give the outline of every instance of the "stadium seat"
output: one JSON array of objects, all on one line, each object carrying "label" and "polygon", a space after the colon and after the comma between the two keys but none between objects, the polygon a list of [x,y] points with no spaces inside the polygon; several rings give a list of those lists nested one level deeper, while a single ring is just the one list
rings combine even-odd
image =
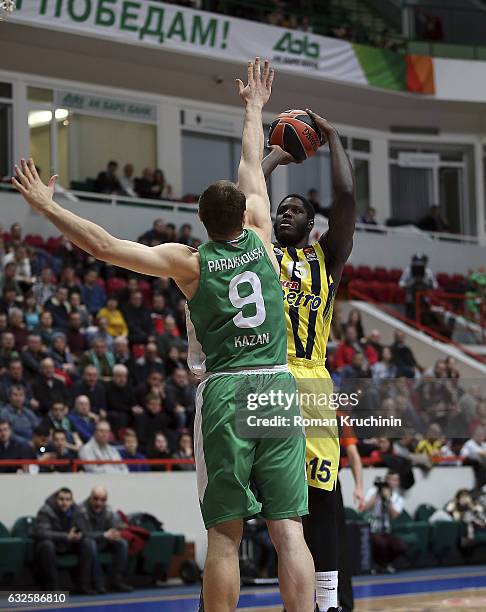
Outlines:
[{"label": "stadium seat", "polygon": [[390,282],[394,282],[398,283],[402,275],[402,270],[400,269],[395,268],[388,271],[388,278]]},{"label": "stadium seat", "polygon": [[151,531],[149,541],[140,553],[141,561],[141,569],[144,574],[155,575],[162,570],[166,572],[169,568],[172,557],[183,552],[185,544],[185,537],[182,535],[176,535],[165,532]]},{"label": "stadium seat", "polygon": [[35,517],[31,516],[24,516],[18,518],[15,522],[10,533],[14,537],[19,538],[24,542],[25,552],[25,561],[28,563],[33,561],[34,544],[33,543],[32,534]]},{"label": "stadium seat", "polygon": [[460,539],[461,527],[460,523],[453,521],[437,521],[430,525],[430,539],[431,549],[438,562],[442,565],[449,565],[461,562],[462,558],[458,551],[458,547]]},{"label": "stadium seat", "polygon": [[441,288],[444,288],[449,286],[451,282],[451,278],[449,274],[445,273],[438,273],[436,277],[438,283]]},{"label": "stadium seat", "polygon": [[344,509],[345,517],[346,521],[357,521],[361,520],[361,517],[359,513],[353,508],[349,507],[345,507]]},{"label": "stadium seat", "polygon": [[62,238],[60,237],[50,237],[47,241],[45,245],[46,250],[50,253],[54,253],[59,246],[60,246]]},{"label": "stadium seat", "polygon": [[373,273],[372,269],[368,266],[358,266],[355,271],[355,278],[362,280],[371,281],[373,278]]},{"label": "stadium seat", "polygon": [[108,294],[116,294],[121,291],[125,288],[127,284],[125,280],[117,277],[113,277],[108,280],[106,284],[106,289]]},{"label": "stadium seat", "polygon": [[21,573],[25,562],[25,546],[24,541],[20,538],[11,536],[7,528],[0,522],[0,580],[17,576]]},{"label": "stadium seat", "polygon": [[24,242],[28,245],[35,248],[44,248],[45,245],[44,240],[41,235],[35,234],[29,234],[25,236]]},{"label": "stadium seat", "polygon": [[414,517],[415,521],[428,521],[430,517],[436,510],[435,506],[428,504],[421,504],[416,509]]}]

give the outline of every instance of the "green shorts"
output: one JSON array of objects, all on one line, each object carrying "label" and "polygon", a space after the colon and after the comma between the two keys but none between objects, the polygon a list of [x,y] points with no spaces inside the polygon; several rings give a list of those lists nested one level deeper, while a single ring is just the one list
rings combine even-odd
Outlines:
[{"label": "green shorts", "polygon": [[[305,436],[303,431],[266,435],[257,434],[252,438],[238,434],[236,423],[237,414],[242,411],[241,389],[256,389],[260,392],[270,389],[282,389],[293,392],[296,388],[295,380],[289,372],[267,372],[213,375],[199,385],[196,397],[196,413],[194,429],[194,438],[198,492],[204,523],[207,529],[222,522],[260,514],[264,519],[275,520],[308,514],[307,501],[307,485],[305,469]],[[290,418],[292,412],[298,414],[300,410],[296,404],[284,413]]]}]

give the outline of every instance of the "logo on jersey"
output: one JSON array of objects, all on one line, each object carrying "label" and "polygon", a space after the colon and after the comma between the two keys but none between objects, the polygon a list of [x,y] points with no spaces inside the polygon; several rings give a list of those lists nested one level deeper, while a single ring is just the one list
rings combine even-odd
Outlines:
[{"label": "logo on jersey", "polygon": [[305,256],[307,261],[309,262],[318,260],[317,254],[312,246],[308,246],[310,247],[305,247],[303,248],[303,252]]},{"label": "logo on jersey", "polygon": [[300,282],[298,281],[285,280],[281,280],[281,285],[283,289],[287,289],[297,291],[300,289]]},{"label": "logo on jersey", "polygon": [[273,247],[275,255],[282,256],[284,255],[283,251],[278,247],[275,246]]},{"label": "logo on jersey", "polygon": [[310,308],[310,310],[317,311],[322,303],[322,298],[318,296],[311,293],[306,293],[302,291],[298,293],[295,291],[290,291],[287,293],[284,292],[284,299],[289,305],[297,308],[302,307],[306,308]]}]

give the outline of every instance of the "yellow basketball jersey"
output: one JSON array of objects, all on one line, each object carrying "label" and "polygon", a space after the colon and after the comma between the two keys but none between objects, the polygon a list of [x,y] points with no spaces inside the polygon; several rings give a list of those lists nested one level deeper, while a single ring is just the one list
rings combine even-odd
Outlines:
[{"label": "yellow basketball jersey", "polygon": [[324,253],[319,243],[315,242],[311,245],[301,248],[274,246],[274,251],[280,266],[280,280],[284,296],[285,311],[287,320],[288,346],[288,353],[289,359],[300,359],[311,360],[314,366],[325,364],[326,350],[330,330],[335,292],[334,283],[331,276],[327,274]]}]

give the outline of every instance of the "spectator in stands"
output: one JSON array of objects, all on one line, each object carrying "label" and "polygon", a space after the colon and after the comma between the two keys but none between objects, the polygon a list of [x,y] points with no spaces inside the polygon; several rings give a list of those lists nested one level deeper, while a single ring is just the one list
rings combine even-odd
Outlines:
[{"label": "spectator in stands", "polygon": [[180,352],[177,346],[171,346],[165,359],[164,364],[166,375],[170,378],[176,369],[183,369],[187,366],[184,360],[183,360]]},{"label": "spectator in stands", "polygon": [[26,406],[26,400],[24,388],[19,385],[12,385],[9,392],[8,399],[8,404],[0,410],[0,419],[8,421],[10,424],[14,435],[26,441],[31,440],[33,429],[39,424],[39,420],[33,411]]},{"label": "spectator in stands", "polygon": [[[476,415],[472,420],[468,420],[468,430],[470,434],[473,434],[477,427],[482,426],[486,429],[486,401],[481,401],[478,405]],[[461,407],[461,404],[459,404],[461,411],[467,419],[467,415]]]},{"label": "spectator in stands", "polygon": [[[396,416],[402,419],[402,424],[413,431],[417,434],[424,434],[426,427],[425,423],[420,413],[415,408],[408,397],[400,393],[395,397],[396,412]],[[415,445],[414,450],[415,452]]]},{"label": "spectator in stands", "polygon": [[[163,460],[170,459],[171,457],[170,451],[167,439],[165,435],[162,431],[157,431],[153,434],[151,442],[148,448],[147,455],[147,459],[159,459]],[[166,466],[162,464],[163,465],[151,465],[150,467],[151,471],[166,471]]]},{"label": "spectator in stands", "polygon": [[154,220],[152,228],[139,237],[138,241],[146,244],[150,244],[156,242],[161,244],[168,241],[168,238],[165,221],[159,218]]},{"label": "spectator in stands", "polygon": [[176,322],[177,328],[183,341],[183,346],[178,346],[179,350],[186,356],[185,354],[187,350],[187,325],[185,307],[186,302],[185,298],[178,298],[175,304],[174,315]]},{"label": "spectator in stands", "polygon": [[382,360],[382,352],[384,347],[381,341],[381,332],[377,329],[373,329],[369,335],[369,336],[365,338],[364,346],[371,346],[377,354],[378,360]]},{"label": "spectator in stands", "polygon": [[99,193],[112,194],[123,194],[123,189],[117,176],[118,164],[116,161],[109,161],[106,170],[99,173],[95,181],[94,190]]},{"label": "spectator in stands", "polygon": [[194,388],[190,387],[188,373],[186,369],[177,369],[168,380],[167,385],[167,399],[171,408],[175,423],[176,429],[180,430],[190,426],[195,410]]},{"label": "spectator in stands", "polygon": [[150,337],[154,332],[152,320],[149,311],[143,306],[143,294],[139,291],[135,291],[130,297],[128,304],[122,306],[121,310],[129,330],[129,339],[132,344],[146,344]]},{"label": "spectator in stands", "polygon": [[402,331],[396,330],[394,336],[394,342],[391,347],[393,360],[397,367],[397,376],[403,376],[409,378],[414,378],[415,376],[418,365],[412,350],[406,345],[405,333]]},{"label": "spectator in stands", "polygon": [[47,266],[44,266],[41,271],[39,280],[33,285],[32,290],[37,302],[41,307],[48,299],[55,294],[56,288],[55,284],[52,282],[53,278],[53,272],[51,268]]},{"label": "spectator in stands", "polygon": [[71,313],[77,313],[80,315],[81,325],[82,328],[86,328],[90,323],[90,315],[86,307],[82,302],[82,295],[81,290],[72,290],[69,297],[69,301],[70,305]]},{"label": "spectator in stands", "polygon": [[[49,454],[49,460],[63,460],[72,461],[78,458],[77,452],[70,447],[65,429],[53,429],[51,435],[51,448]],[[66,473],[71,472],[71,467],[70,463],[65,465],[60,465],[42,466],[41,471],[56,472],[62,472]]]},{"label": "spectator in stands", "polygon": [[8,323],[8,319],[6,314],[2,312],[0,312],[0,337],[6,330],[7,332]]},{"label": "spectator in stands", "polygon": [[90,365],[94,366],[97,371],[99,379],[105,382],[109,382],[112,377],[113,367],[115,364],[115,359],[113,354],[108,349],[107,344],[104,338],[100,336],[96,336],[92,344],[92,348],[83,357],[81,362],[83,367]]},{"label": "spectator in stands", "polygon": [[75,291],[79,293],[81,292],[81,286],[79,278],[76,275],[76,270],[74,266],[65,263],[60,275],[59,282],[60,284],[68,289],[69,293]]},{"label": "spectator in stands", "polygon": [[167,223],[166,226],[166,231],[168,238],[167,242],[177,242],[177,232],[174,223]]},{"label": "spectator in stands", "polygon": [[21,286],[25,290],[31,287],[34,280],[32,276],[30,261],[26,249],[23,245],[19,245],[3,257],[3,267],[12,262],[14,263],[16,268],[15,279]]},{"label": "spectator in stands", "polygon": [[55,366],[53,360],[49,357],[42,360],[40,364],[40,375],[32,385],[32,390],[34,398],[39,402],[38,411],[41,415],[46,414],[53,403],[58,402],[66,404],[68,400],[68,393],[66,387],[59,379],[55,378]]},{"label": "spectator in stands", "polygon": [[26,326],[29,333],[35,328],[39,325],[41,309],[39,305],[37,304],[36,299],[32,292],[29,291],[24,297],[23,313]]},{"label": "spectator in stands", "polygon": [[141,198],[149,198],[151,195],[151,189],[153,185],[154,179],[154,175],[153,171],[149,168],[145,168],[142,173],[142,177],[134,179],[134,188],[137,195]]},{"label": "spectator in stands", "polygon": [[470,491],[467,489],[463,488],[458,490],[453,499],[446,505],[445,509],[452,517],[455,521],[459,522],[463,525],[461,540],[461,548],[467,548],[474,544],[475,536],[477,530],[482,531],[486,530],[486,517],[482,505],[474,501]]},{"label": "spectator in stands", "polygon": [[134,362],[130,351],[128,339],[123,336],[115,338],[113,346],[113,352],[115,359],[115,363],[124,365],[127,367],[130,381],[134,383]]},{"label": "spectator in stands", "polygon": [[181,351],[185,349],[185,346],[180,337],[180,333],[176,323],[175,319],[172,315],[168,315],[165,319],[164,324],[164,333],[157,337],[157,346],[159,354],[164,358],[167,356],[169,350],[172,346],[176,346]]},{"label": "spectator in stands", "polygon": [[193,240],[192,231],[192,227],[189,223],[184,223],[181,227],[179,233],[178,242],[188,245],[188,246],[192,246]]},{"label": "spectator in stands", "polygon": [[59,370],[60,374],[64,374],[73,377],[75,374],[75,367],[73,358],[67,345],[67,340],[66,335],[62,332],[55,332],[53,335],[51,348],[49,352],[49,356],[54,362],[55,369]]},{"label": "spectator in stands", "polygon": [[92,412],[89,398],[84,395],[80,395],[75,398],[73,408],[68,417],[72,425],[73,432],[77,433],[83,443],[88,442],[94,434],[99,417],[97,414]]},{"label": "spectator in stands", "polygon": [[363,354],[370,365],[377,363],[378,357],[375,350],[370,345],[363,348],[358,339],[358,335],[356,326],[352,324],[348,324],[346,327],[344,340],[339,343],[333,356],[334,368],[340,370],[346,366],[352,364],[354,355],[357,353],[363,353]]},{"label": "spectator in stands", "polygon": [[82,327],[82,319],[79,312],[71,312],[69,316],[69,324],[66,333],[66,337],[68,345],[72,354],[75,356],[76,360],[79,360],[84,353],[89,350],[89,345],[87,337]]},{"label": "spectator in stands", "polygon": [[129,163],[124,165],[123,171],[123,175],[120,180],[120,183],[124,194],[132,197],[136,197],[135,187],[134,172],[134,165]]},{"label": "spectator in stands", "polygon": [[475,474],[476,484],[475,486],[478,491],[486,482],[486,431],[484,427],[477,426],[470,440],[467,440],[461,450],[461,455],[464,460],[464,464],[472,466]]},{"label": "spectator in stands", "polygon": [[153,180],[152,184],[150,188],[150,193],[149,197],[157,199],[170,199],[172,195],[172,187],[166,182],[164,174],[162,170],[156,169],[153,175]]},{"label": "spectator in stands", "polygon": [[[50,458],[50,456],[47,450],[51,442],[50,435],[50,430],[43,425],[39,424],[33,430],[31,439],[28,441],[26,449],[26,459],[30,459],[38,461],[44,461]],[[38,465],[23,466],[22,471],[33,473],[38,473],[40,469]]]},{"label": "spectator in stands", "polygon": [[149,342],[145,345],[144,355],[139,358],[135,361],[135,366],[134,373],[136,382],[140,384],[145,381],[151,372],[155,371],[159,372],[163,375],[165,371],[164,362],[158,355],[157,346],[154,342]]},{"label": "spectator in stands", "polygon": [[144,412],[143,407],[138,405],[135,396],[134,388],[129,383],[127,366],[120,364],[116,364],[113,369],[113,377],[106,387],[107,418],[116,436],[122,428],[129,426],[132,422],[135,415],[139,415]]},{"label": "spectator in stands", "polygon": [[[187,433],[182,433],[179,438],[177,450],[174,452],[173,457],[175,459],[189,459],[194,461],[194,457],[193,440],[191,435]],[[174,469],[178,471],[195,471],[195,463],[186,463],[184,464],[175,465]]]},{"label": "spectator in stands", "polygon": [[41,424],[49,430],[51,435],[54,430],[61,430],[65,432],[69,449],[77,451],[82,447],[82,440],[77,432],[73,430],[72,423],[68,416],[68,407],[61,402],[55,402],[50,407],[49,411],[42,419]]},{"label": "spectator in stands", "polygon": [[107,349],[111,354],[113,346],[113,337],[108,331],[108,321],[105,317],[97,316],[96,321],[96,326],[91,326],[87,331],[87,336],[91,346],[96,339],[101,339],[105,342]]},{"label": "spectator in stands", "polygon": [[106,300],[105,290],[97,283],[98,276],[98,272],[92,268],[86,272],[81,290],[82,299],[87,309],[89,314],[95,316],[104,305]]},{"label": "spectator in stands", "polygon": [[57,556],[61,554],[72,553],[79,555],[78,578],[78,591],[84,594],[92,593],[90,586],[96,548],[94,541],[86,537],[78,528],[76,523],[78,509],[73,500],[73,495],[70,489],[63,487],[47,498],[45,503],[40,509],[35,520],[34,526],[35,554],[36,564],[42,576],[42,584],[47,590],[56,591],[60,590],[61,586],[56,563]]},{"label": "spectator in stands", "polygon": [[[27,445],[12,435],[12,429],[9,421],[2,418],[0,418],[0,460],[7,460],[22,459],[26,458]],[[15,466],[2,466],[0,468],[0,473],[15,473],[19,469]]]},{"label": "spectator in stands", "polygon": [[346,327],[350,324],[356,328],[357,335],[357,339],[360,341],[365,338],[365,334],[364,329],[362,322],[362,318],[361,313],[357,308],[354,308],[349,311]]},{"label": "spectator in stands", "polygon": [[8,366],[8,365],[12,359],[19,359],[19,351],[15,347],[15,337],[10,331],[6,331],[2,333],[0,345],[0,374],[3,374]]},{"label": "spectator in stands", "polygon": [[[79,458],[86,461],[99,460],[120,461],[121,457],[117,449],[109,443],[111,435],[111,429],[108,421],[100,419],[97,423],[93,437],[83,446],[79,452]],[[129,473],[126,464],[116,464],[84,465],[84,471],[92,473],[103,473],[107,474],[124,473]]]},{"label": "spectator in stands", "polygon": [[15,248],[24,244],[23,237],[23,232],[21,224],[17,222],[11,225],[10,230],[10,235],[9,239],[6,243],[6,250],[9,251]]},{"label": "spectator in stands", "polygon": [[38,334],[30,333],[27,339],[27,345],[25,349],[21,354],[21,358],[25,374],[30,383],[40,374],[40,365],[42,360],[48,356],[46,351],[43,348],[41,338]]},{"label": "spectator in stands", "polygon": [[[0,266],[0,272],[1,276],[0,283],[0,287],[3,296],[9,290],[14,292],[15,296],[22,294],[22,290],[19,284],[16,279],[16,267],[15,262],[9,262],[4,267]],[[3,298],[0,302],[0,309],[4,310]]]},{"label": "spectator in stands", "polygon": [[382,356],[381,360],[371,366],[373,380],[376,382],[389,379],[395,379],[397,376],[398,370],[396,366],[393,361],[393,357],[391,349],[388,347],[384,347],[382,352]]},{"label": "spectator in stands", "polygon": [[172,420],[170,416],[163,408],[162,399],[156,395],[149,395],[145,400],[145,409],[142,413],[134,415],[135,428],[142,448],[146,450],[151,439],[154,431],[161,431],[168,432]]},{"label": "spectator in stands", "polygon": [[[127,428],[124,433],[123,438],[123,443],[124,445],[120,452],[122,459],[137,459],[141,460],[146,458],[144,454],[138,451],[138,438],[136,433],[133,429]],[[128,470],[131,472],[145,472],[150,471],[150,467],[145,464],[128,464]]]},{"label": "spectator in stands", "polygon": [[399,473],[389,470],[385,482],[378,482],[366,493],[364,510],[370,512],[371,538],[373,557],[379,569],[391,572],[395,571],[393,563],[397,557],[405,552],[407,546],[401,539],[391,534],[391,520],[399,516],[403,512],[404,500],[399,490],[400,482]]},{"label": "spectator in stands", "polygon": [[67,329],[69,322],[69,316],[71,308],[68,299],[68,288],[58,284],[54,295],[49,298],[44,304],[44,309],[52,314],[53,322],[53,326],[58,329],[63,331]]},{"label": "spectator in stands", "polygon": [[458,380],[460,377],[460,372],[458,368],[457,361],[453,356],[447,356],[445,360],[446,368],[446,375],[448,379]]},{"label": "spectator in stands", "polygon": [[[77,523],[86,537],[96,542],[97,552],[101,553],[106,551],[111,553],[112,559],[109,567],[110,571],[110,585],[113,590],[121,592],[129,592],[133,590],[131,586],[123,582],[123,576],[127,569],[128,553],[128,542],[122,536],[119,529],[121,522],[117,517],[114,511],[107,505],[108,495],[107,491],[104,487],[98,486],[92,489],[89,497],[80,505]],[[94,585],[97,592],[106,592],[103,573],[99,560],[96,557],[94,571]]]},{"label": "spectator in stands", "polygon": [[376,209],[372,207],[368,207],[364,215],[359,218],[359,222],[363,224],[370,225],[378,225],[378,222],[376,220]]},{"label": "spectator in stands", "polygon": [[[416,293],[438,288],[438,284],[430,267],[427,266],[428,260],[428,256],[418,253],[412,257],[410,265],[405,268],[399,281],[399,286],[405,289],[406,293],[405,301],[406,303],[406,316],[411,319],[416,319]],[[428,304],[422,297],[422,315],[425,316],[428,312]]]},{"label": "spectator in stands", "polygon": [[40,316],[39,326],[33,330],[36,334],[40,335],[42,342],[46,347],[50,347],[53,335],[56,330],[54,329],[53,324],[53,319],[52,314],[48,311],[43,311]]},{"label": "spectator in stands", "polygon": [[38,407],[38,402],[33,398],[31,386],[24,377],[23,365],[20,359],[12,359],[9,364],[6,372],[0,380],[0,401],[5,402],[9,396],[10,390],[12,386],[21,386],[24,390],[27,405],[35,411]]},{"label": "spectator in stands", "polygon": [[14,335],[15,339],[15,348],[20,351],[27,345],[28,331],[24,321],[24,316],[22,310],[18,308],[12,308],[9,313],[8,318],[8,330]]},{"label": "spectator in stands", "polygon": [[438,423],[431,423],[427,431],[427,436],[418,443],[415,452],[427,455],[428,457],[432,459],[441,455],[444,444],[444,439],[442,429]]},{"label": "spectator in stands", "polygon": [[106,319],[108,323],[107,331],[112,337],[123,336],[128,336],[128,328],[121,312],[118,308],[118,298],[114,295],[109,295],[107,301],[106,306],[100,309],[97,315],[98,319],[102,317]]},{"label": "spectator in stands", "polygon": [[72,393],[72,397],[75,398],[80,395],[85,395],[89,398],[92,411],[99,415],[102,419],[106,418],[106,398],[104,385],[100,382],[96,366],[92,365],[87,365],[84,367],[82,380],[73,387]]},{"label": "spectator in stands", "polygon": [[136,276],[129,276],[127,280],[126,286],[117,293],[119,306],[120,308],[128,303],[132,294],[139,290],[139,278]]}]

